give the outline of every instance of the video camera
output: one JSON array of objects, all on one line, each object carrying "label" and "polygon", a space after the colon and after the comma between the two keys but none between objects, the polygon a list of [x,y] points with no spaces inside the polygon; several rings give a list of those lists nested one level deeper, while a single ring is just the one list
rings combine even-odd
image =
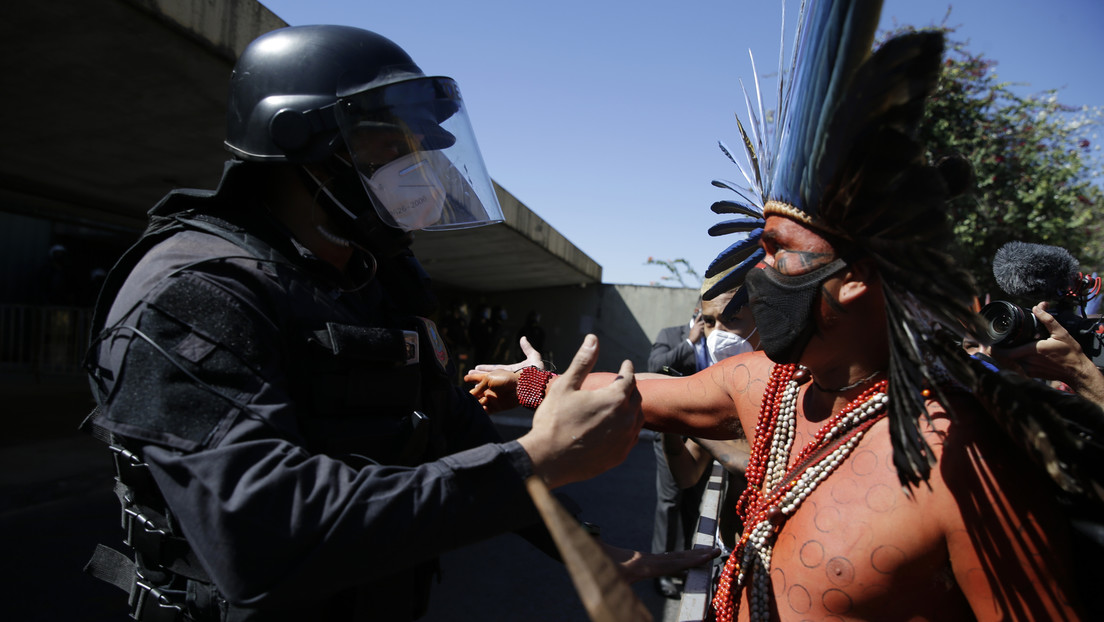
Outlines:
[{"label": "video camera", "polygon": [[[1083,274],[1079,270],[1079,262],[1067,251],[1060,247],[1011,241],[999,249],[993,260],[994,276],[1001,289],[1009,295],[1035,301],[1045,301],[1054,303],[1049,311],[1081,346],[1084,352],[1098,368],[1104,368],[1104,326],[1099,318],[1084,318],[1086,303],[1100,293],[1101,278]],[[1029,309],[1008,301],[994,301],[984,306],[981,311],[990,345],[998,347],[1012,347],[1047,337],[1049,333]]]}]

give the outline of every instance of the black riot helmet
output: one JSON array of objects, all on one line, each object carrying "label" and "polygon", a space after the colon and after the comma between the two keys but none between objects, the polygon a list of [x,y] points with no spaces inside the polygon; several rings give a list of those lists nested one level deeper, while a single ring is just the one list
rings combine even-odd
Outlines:
[{"label": "black riot helmet", "polygon": [[456,82],[446,77],[427,77],[403,49],[381,35],[348,26],[320,25],[281,28],[260,36],[243,51],[231,76],[226,146],[237,157],[246,161],[320,164],[330,174],[319,176],[304,169],[306,181],[322,204],[355,229],[366,226],[365,210],[370,203],[383,223],[403,231],[462,228],[502,221],[501,210],[477,145]]}]

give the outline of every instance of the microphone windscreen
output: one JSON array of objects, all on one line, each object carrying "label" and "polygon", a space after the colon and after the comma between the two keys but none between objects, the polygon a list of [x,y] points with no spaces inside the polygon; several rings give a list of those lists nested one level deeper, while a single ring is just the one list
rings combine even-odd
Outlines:
[{"label": "microphone windscreen", "polygon": [[1078,278],[1080,264],[1066,249],[1054,246],[1013,241],[1002,246],[993,257],[993,274],[998,285],[1006,294],[1030,299],[1034,301],[1049,301],[1057,299],[1071,287]]}]

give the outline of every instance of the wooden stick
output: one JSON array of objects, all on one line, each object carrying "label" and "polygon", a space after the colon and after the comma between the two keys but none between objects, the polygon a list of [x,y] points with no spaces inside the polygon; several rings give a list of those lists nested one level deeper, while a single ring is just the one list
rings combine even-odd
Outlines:
[{"label": "wooden stick", "polygon": [[566,511],[553,496],[544,482],[538,476],[531,476],[526,481],[527,488],[561,555],[582,602],[592,622],[652,622],[653,618],[622,576],[618,567],[595,540]]}]

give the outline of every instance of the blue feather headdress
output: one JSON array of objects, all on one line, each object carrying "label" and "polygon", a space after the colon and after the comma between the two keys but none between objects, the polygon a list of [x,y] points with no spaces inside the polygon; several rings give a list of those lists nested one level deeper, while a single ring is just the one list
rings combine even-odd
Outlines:
[{"label": "blue feather headdress", "polygon": [[740,200],[715,202],[713,212],[740,215],[710,228],[710,235],[739,234],[737,241],[721,252],[704,273],[707,278],[723,275],[702,298],[739,288],[728,309],[747,303],[744,278],[764,255],[757,245],[766,218],[775,215],[793,219],[821,232],[842,256],[871,258],[881,279],[888,327],[890,397],[889,420],[894,463],[902,485],[915,486],[928,478],[935,459],[920,431],[928,389],[947,408],[951,403],[944,391],[954,388],[969,393],[1062,490],[1104,504],[1104,440],[1104,414],[1093,404],[1009,372],[993,373],[965,355],[960,346],[961,334],[984,335],[984,326],[972,306],[976,291],[972,276],[954,261],[950,250],[954,238],[947,213],[948,185],[941,170],[951,179],[965,162],[951,158],[933,166],[926,161],[924,146],[916,139],[926,97],[936,89],[944,43],[941,32],[914,32],[892,38],[871,52],[881,8],[881,0],[802,0],[792,62],[785,72],[780,52],[778,112],[768,129],[758,79],[755,84],[756,107],[745,90],[749,127],[737,122],[747,161],[743,166],[722,143],[722,150],[740,169],[747,186],[717,181],[714,185],[734,191]]},{"label": "blue feather headdress", "polygon": [[973,378],[969,366],[942,334],[957,336],[966,327],[978,326],[970,304],[974,295],[973,279],[953,262],[945,247],[953,237],[945,214],[946,187],[937,168],[926,164],[923,147],[915,138],[927,95],[936,88],[944,42],[940,32],[917,32],[893,38],[872,52],[882,2],[878,0],[812,0],[801,4],[792,59],[787,69],[780,53],[777,115],[769,128],[757,77],[755,84],[756,105],[744,89],[749,123],[737,122],[747,162],[742,164],[723,144],[721,149],[740,169],[746,185],[713,182],[736,193],[738,200],[715,202],[713,212],[740,215],[710,228],[710,235],[740,234],[740,238],[719,254],[705,272],[706,278],[729,271],[703,298],[739,287],[741,291],[730,304],[741,305],[747,301],[743,280],[764,255],[757,243],[767,216],[789,217],[823,233],[842,255],[873,258],[883,281],[889,327],[890,359],[891,434],[897,471],[903,483],[915,485],[927,478],[935,459],[919,431],[919,417],[926,414],[922,389],[944,385],[947,378]]},{"label": "blue feather headdress", "polygon": [[713,181],[714,185],[731,190],[739,196],[740,201],[719,201],[712,205],[713,212],[741,214],[741,218],[718,223],[709,230],[710,235],[745,234],[718,256],[705,272],[707,278],[726,271],[730,273],[703,297],[707,299],[738,286],[740,291],[733,304],[744,304],[748,295],[742,284],[747,273],[764,256],[758,245],[766,215],[773,211],[812,225],[823,188],[820,182],[829,175],[832,162],[816,156],[823,155],[834,110],[857,67],[869,56],[881,5],[878,1],[859,1],[815,2],[809,13],[803,0],[798,20],[798,37],[789,71],[784,66],[785,28],[785,5],[783,1],[783,29],[779,54],[778,108],[773,127],[769,128],[753,54],[751,60],[755,86],[756,106],[743,88],[749,122],[748,129],[736,118],[748,166],[742,165],[722,142],[721,150],[738,167],[747,185],[746,189],[725,181]]}]

